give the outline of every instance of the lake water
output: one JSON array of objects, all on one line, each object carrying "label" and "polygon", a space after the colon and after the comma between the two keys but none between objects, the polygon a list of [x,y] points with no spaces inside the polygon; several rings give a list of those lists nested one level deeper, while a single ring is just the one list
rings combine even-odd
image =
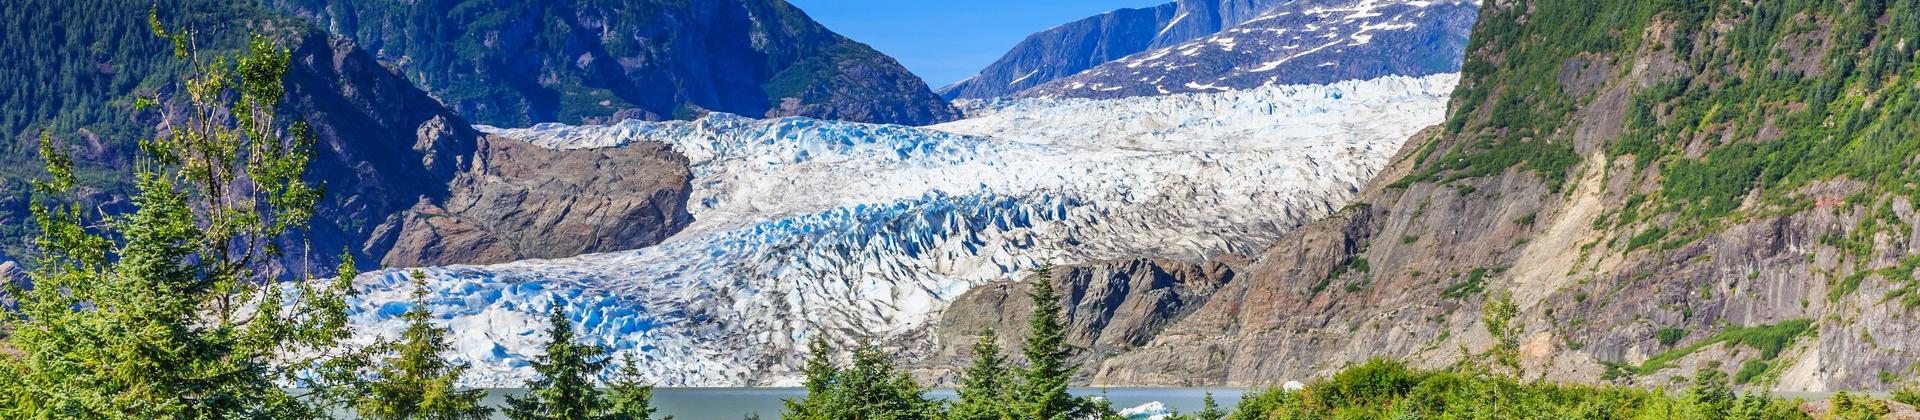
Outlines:
[{"label": "lake water", "polygon": [[[784,400],[805,397],[803,388],[658,388],[654,395],[654,405],[659,409],[658,416],[670,415],[680,420],[734,420],[754,413],[764,419],[779,419]],[[1106,396],[1117,411],[1157,401],[1185,413],[1191,413],[1200,409],[1205,394],[1211,392],[1219,405],[1231,409],[1239,400],[1244,390],[1233,388],[1079,388],[1069,391],[1075,395]],[[509,394],[518,394],[520,390],[497,390],[489,393],[486,404],[497,407],[505,406],[504,397]],[[936,389],[927,394],[932,398],[952,399],[955,395],[952,389]]]}]

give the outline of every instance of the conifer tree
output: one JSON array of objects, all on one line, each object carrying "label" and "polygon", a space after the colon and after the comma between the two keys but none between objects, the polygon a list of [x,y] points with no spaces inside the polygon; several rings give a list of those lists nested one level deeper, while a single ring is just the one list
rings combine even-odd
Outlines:
[{"label": "conifer tree", "polygon": [[637,363],[630,353],[623,355],[620,366],[614,378],[609,384],[607,394],[609,414],[606,418],[610,420],[649,420],[657,410],[652,406],[653,386],[642,382]]},{"label": "conifer tree", "polygon": [[[287,252],[278,245],[301,238],[321,191],[303,181],[314,140],[303,125],[276,121],[291,53],[266,36],[255,35],[237,57],[205,57],[196,49],[192,32],[163,28],[154,10],[149,19],[156,34],[170,39],[191,74],[180,82],[162,136],[140,142],[144,157],[137,162],[132,214],[102,215],[77,205],[73,161],[45,134],[39,147],[51,179],[35,182],[32,208],[40,234],[33,244],[31,290],[15,287],[6,294],[18,297],[18,310],[2,314],[10,348],[0,360],[0,418],[308,418],[324,416],[338,371],[353,369],[335,361],[347,336],[345,295],[350,294],[350,269],[338,272],[336,282],[321,282],[302,272],[308,282],[280,283],[271,263]],[[156,105],[158,99],[144,96],[134,102],[138,110]]]},{"label": "conifer tree", "polygon": [[947,418],[951,420],[996,420],[1013,418],[1007,406],[1011,380],[1006,361],[993,330],[989,328],[982,331],[972,349],[974,361],[961,375],[959,386],[956,390],[958,400],[949,410]]},{"label": "conifer tree", "polygon": [[1071,354],[1066,342],[1060,300],[1052,285],[1052,266],[1048,264],[1036,269],[1035,274],[1030,282],[1033,309],[1029,323],[1028,336],[1021,351],[1028,365],[1019,371],[1020,382],[1013,393],[1016,417],[1024,419],[1059,420],[1082,417],[1077,415],[1093,409],[1088,400],[1074,398],[1067,392],[1071,376],[1079,367],[1067,361]]},{"label": "conifer tree", "polygon": [[823,337],[816,336],[809,343],[809,356],[803,368],[806,396],[798,400],[790,399],[784,401],[783,419],[803,419],[826,418],[822,412],[832,398],[831,391],[838,369],[831,360],[831,347]]},{"label": "conifer tree", "polygon": [[1211,392],[1204,393],[1202,404],[1202,409],[1193,415],[1198,420],[1224,420],[1229,415],[1226,411],[1219,407]]},{"label": "conifer tree", "polygon": [[526,396],[508,398],[509,407],[505,412],[510,418],[521,420],[574,420],[599,418],[606,410],[606,401],[594,384],[594,377],[606,367],[609,361],[605,354],[605,350],[593,345],[576,343],[571,321],[566,317],[561,305],[557,301],[550,312],[548,334],[551,341],[545,348],[546,353],[531,362],[539,379],[529,382]]},{"label": "conifer tree", "polygon": [[837,369],[828,361],[827,346],[823,341],[816,340],[810,347],[812,353],[807,368],[809,393],[804,399],[786,401],[787,410],[783,415],[783,419],[826,420],[900,420],[940,418],[940,404],[925,397],[926,389],[918,385],[907,372],[898,370],[877,347],[870,345],[862,346],[854,351],[852,364],[845,369]]},{"label": "conifer tree", "polygon": [[412,275],[415,289],[412,295],[412,308],[402,316],[407,325],[400,342],[387,346],[391,356],[376,368],[378,376],[367,385],[367,393],[354,407],[360,416],[371,419],[438,419],[447,420],[487,418],[493,410],[480,405],[485,390],[460,390],[455,385],[468,366],[454,364],[442,357],[452,347],[447,340],[448,330],[432,324],[431,312],[427,305],[428,292],[424,272],[414,271]]}]

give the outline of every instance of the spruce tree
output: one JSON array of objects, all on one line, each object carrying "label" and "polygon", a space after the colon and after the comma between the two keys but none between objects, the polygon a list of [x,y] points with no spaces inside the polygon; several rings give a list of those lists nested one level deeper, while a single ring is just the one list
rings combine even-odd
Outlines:
[{"label": "spruce tree", "polygon": [[898,420],[931,419],[940,418],[940,404],[925,397],[926,389],[918,385],[907,372],[898,370],[876,346],[866,345],[855,350],[852,364],[845,369],[837,369],[827,362],[827,352],[824,342],[816,340],[810,347],[812,354],[807,368],[809,393],[803,400],[787,400],[787,412],[783,414],[783,419],[828,420]]},{"label": "spruce tree", "polygon": [[956,391],[958,400],[949,410],[947,418],[951,420],[996,420],[1013,418],[1013,413],[1007,410],[1010,376],[1005,359],[993,330],[989,328],[982,331],[972,349],[974,361],[961,375],[959,385]]},{"label": "spruce tree", "polygon": [[614,378],[609,384],[607,395],[609,413],[606,418],[610,420],[649,420],[657,410],[652,406],[653,386],[642,382],[637,362],[629,352],[623,356],[621,364]]},{"label": "spruce tree", "polygon": [[1019,371],[1020,382],[1013,393],[1016,417],[1024,419],[1063,420],[1076,417],[1083,412],[1092,411],[1090,401],[1072,397],[1067,391],[1071,377],[1078,367],[1068,361],[1071,354],[1066,342],[1060,300],[1052,285],[1052,266],[1048,264],[1038,268],[1030,281],[1033,309],[1029,323],[1029,334],[1022,348],[1022,353],[1027,361],[1027,366]]},{"label": "spruce tree", "polygon": [[354,408],[361,417],[372,419],[485,419],[493,410],[480,405],[485,390],[460,390],[455,385],[468,366],[454,364],[442,357],[452,347],[447,340],[448,330],[434,325],[427,300],[428,291],[424,273],[415,270],[412,274],[415,289],[412,295],[412,308],[402,316],[407,326],[401,337],[402,341],[388,345],[385,351],[392,354],[376,369],[378,375],[367,384],[367,392]]},{"label": "spruce tree", "polygon": [[1219,407],[1211,392],[1206,392],[1202,402],[1202,409],[1195,413],[1194,417],[1198,420],[1224,420],[1229,415],[1226,411]]},{"label": "spruce tree", "polygon": [[831,360],[831,347],[823,337],[816,336],[809,344],[809,356],[803,368],[806,396],[798,400],[790,399],[784,401],[783,419],[823,419],[828,417],[821,413],[826,405],[830,405],[831,391],[838,369]]},{"label": "spruce tree", "polygon": [[551,341],[545,348],[546,353],[531,362],[539,378],[529,383],[526,396],[508,398],[509,407],[505,412],[510,418],[521,420],[574,420],[599,418],[606,410],[606,401],[594,384],[593,378],[607,366],[608,362],[604,349],[592,345],[576,343],[571,321],[565,316],[560,303],[556,302],[550,313],[548,333]]},{"label": "spruce tree", "polygon": [[[196,50],[192,31],[170,30],[160,25],[156,9],[149,19],[156,34],[174,41],[176,55],[191,72],[171,97],[162,136],[140,142],[144,157],[137,162],[132,214],[106,215],[78,204],[73,161],[45,134],[39,147],[50,179],[34,183],[32,209],[39,234],[32,247],[31,290],[15,287],[6,294],[18,297],[17,310],[3,313],[9,348],[0,358],[0,418],[308,418],[324,416],[341,372],[354,367],[336,362],[347,334],[345,296],[350,294],[350,270],[341,270],[336,281],[322,282],[303,272],[286,274],[308,280],[284,284],[272,263],[287,253],[279,244],[298,243],[321,192],[303,181],[314,140],[303,125],[276,121],[291,53],[266,36],[254,35],[241,56],[215,57]],[[135,109],[153,107],[157,97],[136,97]]]}]

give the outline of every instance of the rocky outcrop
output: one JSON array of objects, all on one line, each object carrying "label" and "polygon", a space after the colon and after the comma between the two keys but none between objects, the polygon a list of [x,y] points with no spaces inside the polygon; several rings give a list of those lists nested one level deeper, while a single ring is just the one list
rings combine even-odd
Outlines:
[{"label": "rocky outcrop", "polygon": [[1003,97],[1140,52],[1169,46],[1214,33],[1253,18],[1277,5],[1290,2],[1278,0],[1181,0],[1154,7],[1121,9],[1071,22],[1030,35],[999,59],[971,78],[940,89],[942,96],[957,99],[981,99]]},{"label": "rocky outcrop", "polygon": [[[1068,344],[1077,348],[1076,361],[1094,361],[1144,345],[1170,323],[1200,307],[1214,291],[1234,281],[1236,266],[1230,257],[1211,262],[1196,264],[1167,260],[1139,259],[1060,268],[1055,274],[1054,287],[1063,298]],[[998,332],[1003,348],[1018,348],[1032,311],[1031,286],[1023,281],[983,285],[972,289],[953,301],[932,330],[940,351],[924,360],[918,370],[925,376],[951,382],[953,369],[964,365],[973,357],[967,351],[984,329],[991,328]]]},{"label": "rocky outcrop", "polygon": [[924,125],[954,119],[955,111],[892,58],[828,30],[783,0],[641,1],[606,2],[497,0],[397,2],[390,0],[274,0],[271,5],[306,17],[325,29],[354,38],[473,122],[499,126],[524,126],[542,122],[609,122],[627,118],[664,119],[691,117],[714,111],[760,117],[805,116],[866,122]]},{"label": "rocky outcrop", "polygon": [[485,264],[537,258],[552,258],[606,251],[636,249],[657,244],[692,222],[686,207],[691,177],[686,159],[660,143],[645,142],[616,148],[560,150],[547,149],[518,140],[490,136],[482,139],[474,169],[459,175],[451,184],[449,197],[436,203],[423,201],[410,210],[393,215],[386,226],[392,231],[376,233],[376,237],[392,235],[395,244],[380,263],[388,267],[411,267],[456,264]]},{"label": "rocky outcrop", "polygon": [[422,201],[441,201],[450,197],[449,182],[472,166],[480,135],[456,115],[348,41],[315,32],[296,40],[293,62],[287,80],[287,107],[307,123],[316,137],[315,156],[309,168],[309,181],[324,187],[325,195],[310,229],[315,267],[332,267],[329,258],[345,248],[355,252],[356,260],[369,267],[394,247],[393,241],[374,238],[382,222]]},{"label": "rocky outcrop", "polygon": [[1417,76],[1457,72],[1478,10],[1478,1],[1431,1],[1323,0],[1294,2],[1272,7],[1260,16],[1239,25],[1173,45],[1149,49],[1017,92],[1018,97],[1112,98],[1226,91],[1270,85],[1323,84],[1346,80],[1366,80],[1390,75]]},{"label": "rocky outcrop", "polygon": [[[1916,67],[1911,52],[1886,54],[1917,34],[1911,1],[1839,15],[1807,5],[1771,3],[1764,14],[1726,5],[1700,8],[1713,13],[1691,15],[1638,3],[1609,3],[1597,11],[1585,2],[1542,0],[1488,3],[1463,75],[1448,124],[1417,136],[1348,209],[1288,234],[1188,314],[1170,323],[1145,344],[1117,355],[1094,354],[1092,384],[1258,386],[1317,377],[1373,357],[1403,358],[1426,368],[1485,361],[1475,356],[1496,345],[1480,310],[1490,300],[1510,300],[1519,310],[1513,341],[1527,379],[1661,386],[1702,369],[1718,370],[1746,387],[1792,391],[1881,390],[1898,385],[1920,359],[1915,272],[1920,262],[1920,214],[1909,191],[1884,179],[1906,177],[1907,169],[1867,170],[1869,161],[1914,162],[1912,154],[1847,154],[1852,172],[1823,171],[1825,155],[1798,155],[1778,150],[1842,150],[1854,138],[1879,138],[1881,150],[1912,150],[1886,133],[1910,131],[1912,83],[1873,83],[1873,74],[1909,74]],[[1848,40],[1884,60],[1874,68],[1829,67],[1756,91],[1742,90],[1738,82],[1757,83],[1811,58],[1846,61]],[[1600,42],[1533,50],[1539,35],[1583,32],[1626,35],[1637,43]],[[1765,48],[1791,56],[1710,66],[1741,48]],[[1761,102],[1737,119],[1704,118],[1706,108]],[[1845,86],[1830,97],[1793,95],[1820,86]],[[1844,136],[1823,134],[1836,126],[1838,120],[1854,121]],[[1768,178],[1775,170],[1798,178]],[[1858,112],[1843,118],[1820,112]],[[1756,161],[1764,171],[1739,168]]]}]

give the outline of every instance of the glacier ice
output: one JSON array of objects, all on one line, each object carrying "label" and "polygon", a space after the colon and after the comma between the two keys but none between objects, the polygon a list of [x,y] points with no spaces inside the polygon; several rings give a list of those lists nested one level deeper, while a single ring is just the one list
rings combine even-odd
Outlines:
[{"label": "glacier ice", "polygon": [[[1194,260],[1227,253],[1255,253],[1289,230],[1341,207],[1414,131],[1439,122],[1457,75],[1436,75],[1117,100],[1029,99],[969,103],[966,120],[923,128],[790,118],[759,120],[717,113],[694,121],[628,121],[602,126],[541,125],[516,129],[482,128],[489,133],[559,149],[620,147],[637,142],[663,142],[689,157],[693,169],[692,226],[661,244],[645,249],[491,265],[424,268],[431,293],[427,305],[452,331],[457,359],[472,363],[468,386],[517,386],[532,374],[528,362],[544,343],[544,313],[556,304],[565,308],[586,340],[638,358],[647,377],[665,386],[793,385],[806,341],[820,335],[843,345],[869,340],[895,347],[903,357],[931,350],[924,329],[948,301],[979,283],[1011,280],[1046,260],[1066,264],[1141,256]],[[352,316],[365,341],[398,333],[410,288],[407,268],[363,274]]]}]

